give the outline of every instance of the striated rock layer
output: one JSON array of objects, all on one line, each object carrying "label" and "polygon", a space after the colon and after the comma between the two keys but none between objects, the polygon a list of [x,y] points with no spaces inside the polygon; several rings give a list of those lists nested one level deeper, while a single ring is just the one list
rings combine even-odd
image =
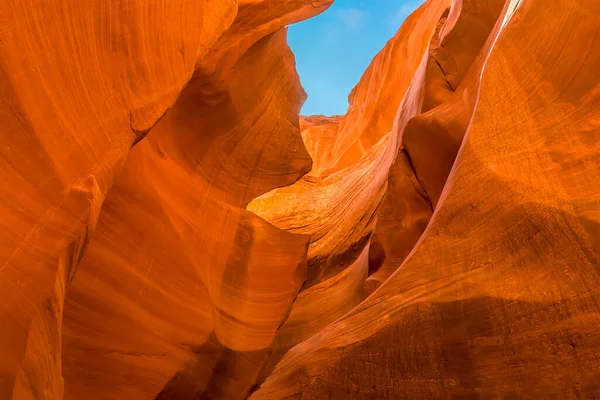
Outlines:
[{"label": "striated rock layer", "polygon": [[[257,360],[227,379],[248,380],[248,368],[259,363],[260,353],[270,346],[277,328],[284,320],[305,278],[305,256],[308,237],[280,231],[243,208],[250,199],[273,185],[288,185],[310,168],[310,161],[293,120],[303,94],[295,78],[291,53],[285,44],[285,31],[278,31],[253,45],[235,66],[226,91],[218,100],[202,103],[202,81],[193,77],[173,108],[131,152],[123,171],[107,199],[98,226],[96,239],[92,242],[68,293],[65,309],[63,362],[66,381],[66,398],[79,399],[92,390],[100,398],[112,398],[115,392],[126,394],[130,399],[154,397],[161,391],[161,398],[187,398],[179,391],[182,386],[192,399],[195,391],[215,397],[238,390],[248,390],[254,381],[249,380],[244,388],[228,388],[214,371],[220,363],[234,363],[249,354]],[[274,102],[269,110],[258,107],[254,100],[272,92]],[[245,79],[260,70],[275,78],[262,81]],[[268,274],[262,273],[266,259],[272,271]],[[189,147],[204,150],[190,154]],[[274,131],[278,132],[276,139],[267,135]],[[236,166],[236,174],[226,169]]]},{"label": "striated rock layer", "polygon": [[105,0],[74,2],[0,0],[0,169],[0,399],[108,399],[457,398],[600,398],[600,69],[600,4],[595,0],[429,0],[416,10],[375,58],[350,96],[348,112],[342,116],[297,116],[305,97],[286,40],[286,26],[324,11],[333,0],[137,1],[120,4]]},{"label": "striated rock layer", "polygon": [[[207,369],[191,376],[202,392],[201,378],[210,383],[211,367],[201,355],[203,345],[226,360],[266,350],[304,280],[307,237],[283,232],[243,209],[249,200],[275,187],[289,184],[310,170],[311,162],[298,132],[298,112],[305,95],[299,85],[292,54],[285,43],[284,26],[324,11],[332,1],[298,1],[138,2],[119,6],[107,1],[93,1],[86,5],[3,1],[0,6],[3,45],[1,61],[2,115],[9,125],[3,129],[2,240],[0,338],[0,398],[114,398],[118,392],[129,398],[168,397],[181,386],[175,375],[184,375],[198,357]],[[249,379],[231,392],[241,396],[254,383]],[[266,263],[274,270],[268,274],[261,272]],[[70,285],[69,298],[65,303],[65,288]],[[97,226],[97,240],[90,240]],[[166,118],[155,125],[171,106]],[[260,364],[250,360],[252,370]]]},{"label": "striated rock layer", "polygon": [[233,21],[237,9],[235,1],[208,2],[162,1],[115,4],[110,1],[69,2],[4,0],[0,2],[1,47],[0,52],[0,113],[2,121],[2,159],[0,263],[0,305],[0,398],[62,398],[63,386],[61,375],[61,328],[65,289],[75,274],[95,227],[102,204],[132,145],[141,139],[174,102],[191,76],[197,61],[203,57]]},{"label": "striated rock layer", "polygon": [[[424,73],[416,73],[404,102],[422,102],[420,114],[402,106],[396,124],[393,134],[400,135],[402,151],[390,173],[389,188],[376,227],[378,242],[389,257],[383,262],[374,293],[347,314],[290,350],[252,398],[464,398],[469,397],[551,398],[597,398],[600,394],[600,312],[598,303],[600,270],[600,95],[598,42],[600,26],[593,15],[600,10],[597,2],[479,1],[454,1],[422,64]],[[417,189],[434,210],[426,229],[408,255],[401,244],[411,226],[402,222],[416,220],[414,209],[405,205],[416,182],[409,177],[411,171],[416,175]],[[432,0],[422,7],[436,6]],[[420,212],[426,218],[425,206]]]}]

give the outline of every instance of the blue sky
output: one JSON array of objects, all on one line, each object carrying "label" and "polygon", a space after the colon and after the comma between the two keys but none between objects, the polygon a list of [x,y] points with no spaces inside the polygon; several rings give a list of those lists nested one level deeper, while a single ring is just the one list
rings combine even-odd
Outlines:
[{"label": "blue sky", "polygon": [[385,44],[396,32],[406,17],[424,1],[422,0],[336,0],[328,10],[318,16],[289,27],[288,41],[296,57],[297,67],[303,87],[309,96],[302,110],[302,115],[322,114],[327,115],[344,114],[348,108],[347,97],[351,90],[357,83],[372,59]]}]

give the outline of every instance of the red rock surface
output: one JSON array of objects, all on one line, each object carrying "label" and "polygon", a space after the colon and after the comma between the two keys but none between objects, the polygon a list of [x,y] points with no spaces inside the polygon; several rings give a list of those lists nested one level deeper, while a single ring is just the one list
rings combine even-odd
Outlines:
[{"label": "red rock surface", "polygon": [[[454,93],[437,101],[438,107],[412,118],[402,132],[406,154],[424,159],[413,169],[435,208],[431,220],[404,262],[397,261],[395,270],[370,297],[340,319],[290,350],[252,398],[260,399],[304,396],[308,398],[595,398],[600,395],[599,310],[598,306],[599,256],[600,89],[597,72],[600,58],[597,50],[600,27],[593,15],[599,11],[597,2],[539,1],[508,2],[478,55],[472,64]],[[389,191],[381,216],[390,215],[380,230],[395,240],[402,233],[401,225],[389,221],[397,213],[411,214],[393,196],[406,197],[404,191]],[[440,75],[415,76],[412,84],[423,88],[423,99],[436,86],[427,81]],[[481,11],[465,2],[454,29],[459,29],[461,18],[471,19]],[[434,137],[458,138],[459,145],[439,148]],[[434,154],[457,155],[456,161],[445,170],[445,161]],[[390,180],[405,172],[404,162],[390,174]],[[439,40],[457,40],[451,31]],[[413,128],[418,123],[428,126],[429,130]],[[382,239],[384,249],[395,242]]]},{"label": "red rock surface", "polygon": [[440,398],[600,398],[600,79],[600,4],[595,0],[429,0],[414,12],[375,58],[350,96],[347,115],[297,117],[304,99],[284,27],[324,11],[333,1],[286,0],[202,1],[65,2],[0,0],[0,169],[0,399],[123,399]]}]

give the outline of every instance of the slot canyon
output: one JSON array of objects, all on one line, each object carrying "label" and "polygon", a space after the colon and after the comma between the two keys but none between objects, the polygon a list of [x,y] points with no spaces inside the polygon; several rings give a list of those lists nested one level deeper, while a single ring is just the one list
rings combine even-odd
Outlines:
[{"label": "slot canyon", "polygon": [[289,26],[327,12],[334,0],[0,0],[0,400],[401,399],[600,399],[600,0],[426,0],[410,14],[372,61],[348,96],[348,110],[343,116],[300,115],[306,97],[287,38]]}]

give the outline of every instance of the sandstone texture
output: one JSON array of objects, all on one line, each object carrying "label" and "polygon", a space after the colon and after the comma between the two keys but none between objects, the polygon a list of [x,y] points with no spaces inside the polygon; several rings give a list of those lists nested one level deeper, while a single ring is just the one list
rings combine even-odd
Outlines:
[{"label": "sandstone texture", "polygon": [[375,58],[349,96],[349,111],[343,116],[298,116],[306,96],[300,84],[293,54],[286,41],[287,26],[324,12],[334,0],[151,0],[114,1],[0,0],[0,399],[107,400],[287,399],[600,398],[600,19],[598,0],[426,0],[405,22]]}]

